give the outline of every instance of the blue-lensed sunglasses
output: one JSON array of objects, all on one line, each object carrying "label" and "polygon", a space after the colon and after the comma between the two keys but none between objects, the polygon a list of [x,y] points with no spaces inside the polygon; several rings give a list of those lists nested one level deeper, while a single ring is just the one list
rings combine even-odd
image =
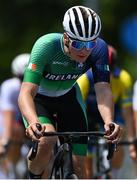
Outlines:
[{"label": "blue-lensed sunglasses", "polygon": [[86,42],[84,41],[72,40],[70,37],[71,46],[76,49],[79,50],[83,49],[84,47],[88,50],[90,50],[95,47],[96,43],[96,41],[90,41]]}]

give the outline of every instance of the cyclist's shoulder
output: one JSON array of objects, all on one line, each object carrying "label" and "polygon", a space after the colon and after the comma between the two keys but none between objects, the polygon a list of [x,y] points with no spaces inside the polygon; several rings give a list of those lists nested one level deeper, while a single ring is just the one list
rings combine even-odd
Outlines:
[{"label": "cyclist's shoulder", "polygon": [[100,37],[97,38],[97,43],[101,45],[103,45],[107,44],[105,40],[106,39],[104,39]]},{"label": "cyclist's shoulder", "polygon": [[97,38],[96,42],[96,46],[92,51],[91,56],[101,56],[105,54],[107,55],[108,54],[108,50],[106,41],[105,40],[101,38]]},{"label": "cyclist's shoulder", "polygon": [[[3,81],[1,85],[1,90],[6,90],[6,92],[12,91],[14,91],[15,88],[15,90],[20,88],[21,84],[21,82],[18,78],[14,77],[12,78],[10,78]],[[7,90],[8,88],[8,91]]]},{"label": "cyclist's shoulder", "polygon": [[[106,41],[103,39],[102,38],[97,38],[97,46],[96,47],[98,49],[101,50],[101,49],[103,50],[107,48],[107,44]],[[103,48],[103,49],[102,49]]]},{"label": "cyclist's shoulder", "polygon": [[36,41],[37,44],[43,44],[56,42],[60,40],[63,35],[62,33],[48,33],[50,34],[46,34],[38,38]]},{"label": "cyclist's shoulder", "polygon": [[117,81],[121,82],[119,83],[122,89],[122,87],[130,87],[132,84],[132,78],[130,74],[127,70],[119,68],[118,66],[116,69],[115,67],[115,69],[112,74],[113,74],[113,78],[112,76],[113,79],[117,79]]},{"label": "cyclist's shoulder", "polygon": [[137,79],[134,83],[134,91],[137,95]]},{"label": "cyclist's shoulder", "polygon": [[43,59],[43,57],[49,55],[47,56],[51,56],[55,53],[54,52],[60,51],[61,49],[61,45],[63,34],[59,33],[51,33],[44,35],[39,38],[36,40],[32,49],[31,58],[38,57],[38,56]]},{"label": "cyclist's shoulder", "polygon": [[120,75],[120,79],[125,85],[132,84],[132,77],[128,71],[124,69],[122,69]]}]

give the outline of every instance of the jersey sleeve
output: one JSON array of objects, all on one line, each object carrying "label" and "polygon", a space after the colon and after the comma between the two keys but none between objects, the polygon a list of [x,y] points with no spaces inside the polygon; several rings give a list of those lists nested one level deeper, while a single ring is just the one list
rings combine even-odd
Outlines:
[{"label": "jersey sleeve", "polygon": [[133,86],[132,79],[129,73],[124,70],[122,70],[120,77],[121,82],[121,86],[124,86],[120,88],[123,89],[121,97],[122,105],[122,107],[132,106],[132,88]]},{"label": "jersey sleeve", "polygon": [[137,81],[136,81],[133,88],[133,110],[137,110]]},{"label": "jersey sleeve", "polygon": [[43,37],[39,38],[34,45],[32,49],[29,63],[27,67],[24,75],[24,80],[22,81],[27,82],[31,82],[35,84],[39,85],[43,74],[43,72],[47,62],[48,62],[47,57],[46,55],[48,51],[48,47],[46,43],[46,39],[44,35]]},{"label": "jersey sleeve", "polygon": [[97,55],[92,57],[94,60],[92,64],[92,68],[94,80],[95,83],[100,82],[110,82],[110,72],[109,67],[108,52],[108,48],[106,43],[104,42],[106,41],[101,40],[100,42],[96,42],[99,44],[97,44],[97,48],[95,50],[96,52],[92,53]]}]

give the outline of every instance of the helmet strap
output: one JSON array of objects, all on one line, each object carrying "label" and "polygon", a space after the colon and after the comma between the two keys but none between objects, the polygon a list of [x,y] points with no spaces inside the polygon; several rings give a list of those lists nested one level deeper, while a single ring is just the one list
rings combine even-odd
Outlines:
[{"label": "helmet strap", "polygon": [[64,38],[63,36],[64,40],[64,49],[65,53],[69,56],[71,54],[69,48],[69,39],[67,38],[69,38],[67,34],[65,32],[64,34]]}]

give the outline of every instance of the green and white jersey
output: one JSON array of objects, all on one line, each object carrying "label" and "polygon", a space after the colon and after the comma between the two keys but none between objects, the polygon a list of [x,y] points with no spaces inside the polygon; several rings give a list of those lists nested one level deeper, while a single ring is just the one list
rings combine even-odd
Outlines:
[{"label": "green and white jersey", "polygon": [[[64,53],[63,38],[63,34],[57,33],[53,33],[42,36],[38,39],[34,45],[32,49],[32,50],[29,63],[24,75],[24,82],[31,82],[40,86],[39,87],[38,93],[48,96],[53,97],[55,97],[63,95],[69,91],[74,85],[79,76],[80,76],[89,69],[92,65],[92,62],[95,66],[96,59],[98,59],[94,57],[95,62],[93,63],[92,58],[93,57],[89,57],[85,63],[78,63],[75,61],[71,59]],[[96,71],[97,67],[95,67]]]}]

